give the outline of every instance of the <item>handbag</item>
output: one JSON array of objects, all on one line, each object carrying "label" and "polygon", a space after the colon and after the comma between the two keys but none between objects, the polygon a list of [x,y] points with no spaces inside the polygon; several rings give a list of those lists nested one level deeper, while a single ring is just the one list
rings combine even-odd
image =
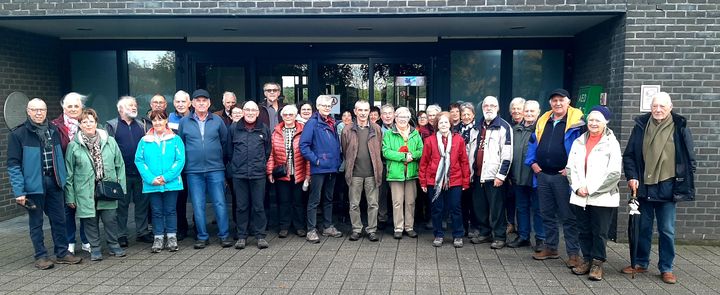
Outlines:
[{"label": "handbag", "polygon": [[281,165],[276,167],[275,167],[272,172],[272,175],[274,179],[285,177],[287,176],[287,170],[285,165]]},{"label": "handbag", "polygon": [[95,197],[97,200],[112,201],[119,200],[123,199],[125,195],[121,186],[118,182],[110,181],[100,181],[96,183],[95,190]]}]

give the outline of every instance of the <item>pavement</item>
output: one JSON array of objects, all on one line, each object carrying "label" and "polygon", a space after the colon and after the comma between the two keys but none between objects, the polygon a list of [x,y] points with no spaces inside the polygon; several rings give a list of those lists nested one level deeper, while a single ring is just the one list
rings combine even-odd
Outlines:
[{"label": "pavement", "polygon": [[[619,273],[619,269],[629,264],[628,244],[608,243],[608,260],[605,264],[605,280],[599,282],[589,281],[586,276],[574,276],[561,260],[534,261],[530,248],[491,250],[489,244],[473,245],[466,241],[464,248],[454,249],[448,238],[442,248],[432,248],[432,232],[421,230],[418,238],[393,239],[390,231],[383,232],[381,242],[371,242],[365,239],[355,242],[347,240],[349,225],[344,224],[336,226],[347,234],[341,238],[321,238],[320,244],[311,244],[295,235],[280,240],[275,231],[268,232],[269,249],[258,250],[253,238],[246,249],[221,248],[216,237],[206,249],[196,250],[192,248],[193,239],[181,240],[179,252],[150,253],[150,244],[135,242],[132,236],[127,258],[109,257],[105,246],[104,261],[90,262],[88,253],[80,251],[84,261],[77,265],[57,265],[51,270],[38,270],[33,267],[33,250],[28,233],[26,215],[0,223],[0,294],[161,294],[443,294],[720,294],[720,247],[678,245],[674,269],[679,281],[674,286],[663,283],[655,266],[651,266],[650,271],[635,278]],[[52,249],[47,219],[45,225],[46,246]],[[657,263],[657,249],[654,245],[651,263]],[[211,226],[211,233],[217,231]]]}]

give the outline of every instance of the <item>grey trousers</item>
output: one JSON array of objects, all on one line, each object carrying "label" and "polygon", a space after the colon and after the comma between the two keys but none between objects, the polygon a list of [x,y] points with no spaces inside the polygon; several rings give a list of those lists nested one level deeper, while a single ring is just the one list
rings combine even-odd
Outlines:
[{"label": "grey trousers", "polygon": [[113,248],[121,248],[117,240],[119,235],[118,230],[117,218],[115,209],[108,209],[104,210],[96,210],[96,216],[91,218],[81,218],[85,225],[85,233],[93,250],[99,250],[101,247],[99,221],[102,220],[106,236],[108,247]]},{"label": "grey trousers", "polygon": [[363,189],[365,190],[367,203],[368,225],[365,230],[368,233],[373,233],[377,231],[378,209],[378,197],[379,189],[376,185],[374,176],[369,177],[352,177],[349,189],[349,200],[350,204],[349,213],[353,232],[360,233],[362,232],[363,224],[361,218],[360,203]]},{"label": "grey trousers", "polygon": [[136,227],[136,236],[139,237],[150,233],[148,229],[148,213],[150,201],[150,197],[142,193],[142,179],[138,176],[128,176],[126,183],[127,190],[124,199],[118,201],[117,216],[117,222],[119,229],[118,233],[120,237],[128,237],[129,234],[127,226],[129,213],[129,204],[134,202],[134,219]]}]

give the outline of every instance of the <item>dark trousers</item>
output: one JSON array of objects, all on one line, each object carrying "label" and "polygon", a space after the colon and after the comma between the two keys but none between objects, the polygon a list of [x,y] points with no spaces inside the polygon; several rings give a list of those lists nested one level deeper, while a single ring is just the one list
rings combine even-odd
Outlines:
[{"label": "dark trousers", "polygon": [[186,186],[180,191],[178,191],[176,206],[177,222],[177,230],[179,234],[186,236],[188,233],[189,228],[189,224],[187,218],[187,210],[188,188],[188,183],[187,178],[185,174],[182,175],[182,181]]},{"label": "dark trousers", "polygon": [[585,262],[589,262],[593,259],[604,261],[606,260],[606,244],[608,237],[608,230],[610,225],[614,207],[608,207],[586,206],[585,208],[575,205],[571,205],[577,219],[577,225],[579,234],[578,237]]},{"label": "dark trousers", "polygon": [[474,190],[474,184],[471,184],[471,186],[469,189],[462,191],[461,196],[461,209],[463,220],[463,226],[466,233],[473,231],[477,228],[477,219],[474,212],[473,198]]},{"label": "dark trousers", "polygon": [[536,189],[530,186],[514,185],[512,187],[515,193],[517,214],[517,229],[518,235],[522,240],[530,240],[530,233],[534,230],[536,239],[544,241],[546,239],[542,219],[539,212],[539,204]]},{"label": "dark trousers", "polygon": [[46,194],[35,194],[27,195],[26,198],[32,200],[38,208],[32,210],[28,210],[29,220],[29,231],[35,254],[34,259],[47,258],[48,254],[44,244],[43,221],[44,223],[43,213],[48,216],[50,222],[52,238],[54,245],[54,253],[57,258],[65,257],[68,253],[68,244],[66,234],[65,207],[65,201],[62,189],[56,183],[54,176],[43,176],[43,185]]},{"label": "dark trousers", "polygon": [[[76,209],[65,206],[65,210],[66,230],[68,243],[76,244],[76,237],[77,229],[75,221],[76,221]],[[84,230],[84,223],[79,221],[80,227],[80,238],[82,243],[85,244],[89,243]]]},{"label": "dark trousers", "polygon": [[505,214],[504,199],[505,199],[504,186],[494,187],[493,180],[481,182],[480,177],[475,177],[473,182],[475,186],[473,193],[473,203],[479,234],[486,237],[491,236],[495,240],[506,241],[506,228],[507,222]]},{"label": "dark trousers", "polygon": [[542,172],[537,174],[537,180],[538,186],[537,191],[539,199],[540,209],[541,216],[543,220],[543,226],[546,236],[545,244],[547,248],[554,250],[558,250],[559,238],[559,226],[562,225],[563,229],[564,238],[568,255],[574,255],[579,254],[579,250],[578,234],[575,215],[571,211],[569,202],[570,196],[570,187],[567,177],[560,174],[549,174]]},{"label": "dark trousers", "polygon": [[420,183],[418,180],[417,185],[417,190],[416,188],[417,194],[415,212],[415,220],[422,222],[431,222],[431,208],[430,197],[428,197],[427,193],[423,192],[420,187]]},{"label": "dark trousers", "polygon": [[265,186],[264,195],[264,203],[265,214],[267,222],[267,227],[272,227],[276,225],[277,219],[273,219],[272,209],[272,205],[274,202],[277,214],[273,216],[279,216],[279,210],[280,202],[278,192],[275,183],[271,183],[267,180],[264,185]]},{"label": "dark trousers", "polygon": [[507,220],[509,224],[517,225],[516,220],[516,196],[515,191],[509,181],[505,181],[503,185],[505,194],[504,204]]},{"label": "dark trousers", "polygon": [[[246,239],[248,235],[252,235],[259,239],[264,239],[266,235],[266,231],[267,221],[265,213],[264,201],[265,193],[265,178],[255,179],[247,179],[233,178],[233,185],[235,192],[237,203],[237,230],[239,239]],[[248,228],[250,223],[252,228]]]},{"label": "dark trousers", "polygon": [[325,229],[333,226],[332,220],[333,198],[333,192],[336,179],[336,173],[323,173],[321,174],[315,174],[311,175],[310,192],[307,209],[307,223],[308,231],[316,230],[317,226],[316,222],[317,214],[317,208],[322,197],[323,228]]},{"label": "dark trousers", "polygon": [[[450,187],[448,190],[442,191],[436,200],[432,202],[432,214],[433,232],[435,237],[444,237],[444,231],[442,228],[442,223],[445,216],[444,212],[448,212],[451,218],[452,232],[453,238],[462,238],[464,235],[464,230],[462,222],[461,203],[461,196],[462,188],[458,186],[454,187]],[[435,190],[433,186],[428,186],[428,197],[432,200],[435,193]]]},{"label": "dark trousers", "polygon": [[101,249],[101,238],[99,222],[102,221],[105,232],[107,244],[110,249],[120,249],[120,246],[118,242],[119,232],[119,226],[117,222],[117,218],[116,209],[107,209],[103,210],[96,210],[95,217],[81,219],[85,224],[86,234],[89,240],[92,249],[98,251]]},{"label": "dark trousers", "polygon": [[295,184],[295,177],[291,176],[289,181],[276,180],[275,184],[279,198],[279,224],[280,230],[288,230],[291,226],[296,230],[305,229],[305,206],[302,195],[302,182]]}]

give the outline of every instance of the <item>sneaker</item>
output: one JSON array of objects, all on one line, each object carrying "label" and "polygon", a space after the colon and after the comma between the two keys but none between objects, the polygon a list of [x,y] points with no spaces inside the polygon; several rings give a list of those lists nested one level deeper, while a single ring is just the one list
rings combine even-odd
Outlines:
[{"label": "sneaker", "polygon": [[287,238],[288,234],[289,236],[289,231],[287,230],[280,230],[278,234],[278,237],[281,238]]},{"label": "sneaker", "polygon": [[312,230],[306,233],[306,239],[308,242],[315,243],[319,243],[320,241],[319,237],[316,230]]},{"label": "sneaker", "polygon": [[91,251],[91,247],[89,243],[83,243],[81,247],[82,250],[87,252],[90,253]]},{"label": "sneaker", "polygon": [[296,233],[296,235],[299,237],[305,237],[307,233],[305,230],[299,229],[301,230],[297,230]]},{"label": "sneaker", "polygon": [[235,241],[229,238],[223,238],[225,239],[221,239],[220,242],[222,248],[228,248],[233,246],[234,242]]},{"label": "sneaker", "polygon": [[633,271],[633,267],[631,266],[627,266],[621,270],[622,273],[627,274],[631,274],[635,273],[636,274],[645,273],[649,270],[646,268],[644,268],[640,266],[636,266]]},{"label": "sneaker", "polygon": [[531,245],[530,241],[525,239],[520,239],[522,238],[518,237],[516,239],[506,245],[510,248],[515,248],[526,247],[531,246]]},{"label": "sneaker", "polygon": [[123,257],[127,256],[126,255],[126,251],[121,248],[122,247],[114,248],[110,247],[109,252],[110,256]]},{"label": "sneaker", "polygon": [[349,240],[352,241],[356,241],[360,239],[361,235],[360,233],[356,232],[352,232],[349,237]]},{"label": "sneaker", "polygon": [[90,257],[91,261],[99,261],[103,260],[102,253],[99,248],[96,250],[91,250],[91,252]]},{"label": "sneaker", "polygon": [[166,249],[171,252],[173,252],[178,251],[179,247],[178,246],[178,237],[176,236],[170,236],[169,238],[168,236],[167,242]]},{"label": "sneaker", "polygon": [[244,239],[240,239],[235,243],[234,248],[240,250],[240,249],[244,249],[246,246],[246,240]]},{"label": "sneaker", "polygon": [[372,232],[374,233],[369,233],[368,236],[368,240],[372,242],[376,242],[379,241],[379,238],[378,238],[376,233]]},{"label": "sneaker", "polygon": [[589,279],[595,281],[599,281],[603,280],[604,271],[603,268],[603,261],[597,260],[598,259],[593,259],[591,268],[589,271]]},{"label": "sneaker", "polygon": [[548,248],[546,248],[539,252],[532,255],[533,259],[538,260],[554,259],[558,259],[559,257],[557,250],[552,250]]},{"label": "sneaker", "polygon": [[490,247],[491,249],[495,249],[495,250],[504,248],[506,244],[506,242],[502,240],[497,240],[493,241]]},{"label": "sneaker", "polygon": [[470,242],[473,244],[480,244],[492,242],[492,238],[488,236],[483,236],[479,235],[470,239]]},{"label": "sneaker", "polygon": [[208,244],[209,246],[209,241],[207,240],[196,240],[196,241],[193,246],[195,250],[196,249],[204,249]]},{"label": "sneaker", "polygon": [[160,253],[163,248],[164,244],[164,238],[160,237],[155,237],[151,249],[151,253]]},{"label": "sneaker", "polygon": [[443,238],[441,237],[436,237],[433,241],[432,245],[435,247],[441,247],[443,243]]},{"label": "sneaker", "polygon": [[269,247],[269,243],[264,239],[258,239],[257,242],[257,248],[260,249],[265,249]]},{"label": "sneaker", "polygon": [[326,228],[322,233],[323,236],[330,237],[339,238],[343,236],[342,232],[338,231],[334,226],[329,226],[331,227]]},{"label": "sneaker", "polygon": [[571,270],[573,274],[578,275],[584,275],[589,273],[591,268],[591,263],[589,262],[585,262],[575,267]]},{"label": "sneaker", "polygon": [[533,251],[536,253],[538,253],[542,251],[545,247],[545,245],[544,240],[538,239],[536,239],[535,242],[535,246],[533,246]]},{"label": "sneaker", "polygon": [[128,247],[129,244],[128,241],[127,237],[123,236],[118,238],[118,244],[122,247]]},{"label": "sneaker", "polygon": [[412,230],[407,230],[406,233],[408,236],[408,237],[413,238],[417,238],[418,235],[414,230],[410,229]]},{"label": "sneaker", "polygon": [[573,254],[572,256],[571,254],[566,262],[566,266],[571,269],[583,263],[583,259],[576,254]]},{"label": "sneaker", "polygon": [[396,239],[402,239],[402,232],[394,232],[393,234],[393,238]]},{"label": "sneaker", "polygon": [[662,272],[661,275],[662,281],[667,284],[675,284],[677,281],[677,279],[675,275],[671,272]]},{"label": "sneaker", "polygon": [[54,263],[49,259],[45,257],[37,259],[34,265],[37,268],[41,270],[45,270],[50,269],[54,267]]},{"label": "sneaker", "polygon": [[69,243],[68,246],[68,251],[73,254],[75,253],[75,243]]},{"label": "sneaker", "polygon": [[462,248],[463,246],[463,239],[461,238],[454,238],[453,242],[453,246],[456,248]]},{"label": "sneaker", "polygon": [[154,238],[152,234],[151,233],[147,233],[147,234],[136,237],[136,242],[150,243],[154,243]]},{"label": "sneaker", "polygon": [[57,258],[55,262],[59,264],[77,264],[81,263],[82,259],[81,257],[77,257],[70,253],[65,256],[60,258]]}]

